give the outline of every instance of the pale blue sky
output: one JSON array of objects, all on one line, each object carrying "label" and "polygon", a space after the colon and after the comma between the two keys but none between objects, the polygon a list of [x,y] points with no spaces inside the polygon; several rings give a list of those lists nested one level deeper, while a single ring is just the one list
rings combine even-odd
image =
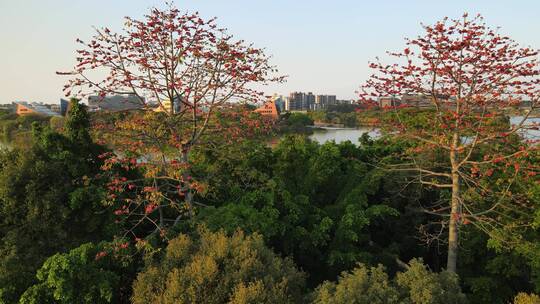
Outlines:
[{"label": "pale blue sky", "polygon": [[[482,13],[489,25],[502,27],[502,32],[512,37],[522,44],[536,48],[540,48],[540,1],[468,0],[451,1],[421,0],[378,0],[374,1],[348,0],[321,1],[313,0],[175,0],[176,5],[181,8],[199,12],[206,17],[217,16],[219,24],[236,36],[266,48],[283,74],[290,75],[287,83],[265,89],[267,95],[275,92],[286,94],[291,91],[312,91],[316,93],[336,94],[340,98],[354,98],[356,89],[368,75],[367,62],[388,50],[402,49],[404,42],[403,38],[417,35],[421,31],[420,22],[431,23],[445,16],[457,17],[466,11],[471,14]],[[69,69],[74,63],[75,38],[87,39],[92,33],[92,26],[107,26],[117,30],[122,26],[124,16],[140,17],[153,5],[162,5],[164,1],[150,0],[0,0],[0,104],[18,100],[41,101],[54,104],[63,95],[61,90],[66,79],[55,75],[55,71]]]}]

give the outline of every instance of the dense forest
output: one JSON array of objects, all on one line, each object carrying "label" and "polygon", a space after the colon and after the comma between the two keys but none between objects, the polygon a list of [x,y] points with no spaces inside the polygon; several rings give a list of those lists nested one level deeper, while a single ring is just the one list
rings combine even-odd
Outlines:
[{"label": "dense forest", "polygon": [[[90,117],[82,104],[74,102],[61,132],[35,122],[32,132],[32,146],[2,152],[0,172],[0,199],[2,203],[1,273],[2,301],[7,303],[248,303],[467,303],[508,303],[519,294],[520,299],[540,288],[539,273],[538,234],[535,229],[520,231],[520,244],[510,247],[494,246],[489,236],[472,225],[463,225],[458,275],[444,271],[445,254],[443,241],[426,243],[420,228],[427,227],[437,219],[421,210],[448,196],[447,190],[427,189],[417,184],[410,184],[411,172],[381,169],[381,162],[401,162],[396,156],[413,144],[405,140],[389,137],[374,140],[365,135],[357,145],[349,142],[318,144],[300,135],[287,135],[274,147],[267,146],[266,137],[245,140],[238,144],[224,144],[218,149],[197,149],[193,154],[192,178],[201,185],[193,200],[198,203],[195,214],[159,234],[141,227],[137,233],[141,239],[130,238],[125,232],[134,228],[110,201],[111,178],[121,175],[134,179],[144,171],[117,166],[103,173],[108,148],[92,141]],[[540,186],[535,180],[521,180],[515,184],[515,191],[521,191],[537,204],[540,200]],[[136,196],[137,187],[127,187],[122,197]],[[502,180],[513,173],[501,170],[497,177]],[[518,303],[534,303],[535,295],[530,297]]]}]

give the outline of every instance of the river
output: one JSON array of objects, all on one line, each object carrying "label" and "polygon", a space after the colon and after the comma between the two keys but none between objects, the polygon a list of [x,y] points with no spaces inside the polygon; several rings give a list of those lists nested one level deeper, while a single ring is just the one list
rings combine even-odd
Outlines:
[{"label": "river", "polygon": [[308,137],[317,142],[322,144],[328,141],[334,140],[337,143],[345,142],[346,141],[350,141],[355,144],[359,144],[358,140],[362,135],[364,133],[368,133],[372,138],[376,138],[380,136],[380,132],[378,130],[368,127],[362,127],[358,128],[325,128],[315,129],[313,134]]},{"label": "river", "polygon": [[[524,130],[519,133],[523,134],[526,139],[533,140],[540,140],[540,130]],[[540,117],[536,117],[532,118],[528,118],[524,124],[525,126],[534,124],[538,126],[540,126]],[[521,122],[523,118],[522,116],[513,116],[515,117],[511,117],[510,122],[512,124],[516,124],[521,123]]]},{"label": "river", "polygon": [[[362,134],[367,132],[372,138],[376,138],[380,136],[380,132],[376,129],[369,127],[361,127],[356,129],[346,128],[329,128],[315,129],[313,134],[309,136],[312,140],[322,144],[333,139],[337,144],[346,141],[350,141],[355,144],[358,144],[358,140],[362,135]],[[524,134],[526,139],[536,140],[540,140],[540,130],[523,130],[522,134]],[[530,118],[526,121],[526,125],[535,123],[540,125],[540,118]],[[510,120],[512,124],[520,123],[523,118],[518,116],[514,116]]]}]

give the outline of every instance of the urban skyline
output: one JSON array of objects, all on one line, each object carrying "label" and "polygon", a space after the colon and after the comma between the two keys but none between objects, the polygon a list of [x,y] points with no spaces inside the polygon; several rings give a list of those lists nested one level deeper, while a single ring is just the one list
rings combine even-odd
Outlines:
[{"label": "urban skyline", "polygon": [[[189,1],[176,1],[178,7],[191,11],[198,11],[205,17],[217,16],[219,24],[227,27],[236,38],[252,41],[258,46],[266,48],[273,57],[272,61],[278,68],[281,74],[289,76],[287,83],[272,85],[262,89],[267,95],[276,92],[284,96],[295,90],[331,92],[345,99],[356,99],[355,91],[368,75],[368,62],[387,50],[403,49],[403,37],[415,37],[421,30],[419,19],[428,24],[445,16],[458,17],[464,12],[481,13],[489,24],[501,27],[502,32],[514,38],[520,43],[536,48],[540,47],[540,37],[530,36],[529,28],[540,28],[540,22],[535,15],[540,5],[537,1],[522,1],[508,10],[507,1],[456,1],[445,3],[422,1],[392,2],[388,1],[366,2],[343,0],[331,3],[324,1],[297,1],[292,3],[281,0],[263,4],[242,0],[224,3],[213,0]],[[54,103],[63,96],[61,90],[66,81],[65,77],[55,75],[55,71],[67,69],[73,65],[76,38],[89,38],[94,27],[109,26],[119,32],[123,23],[123,16],[141,16],[146,9],[154,5],[163,6],[163,1],[152,0],[118,1],[111,3],[101,0],[90,2],[60,0],[51,2],[30,0],[25,1],[3,1],[0,5],[0,41],[4,42],[0,51],[0,66],[3,70],[1,80],[0,103],[9,103],[16,100],[40,101]],[[385,18],[379,18],[380,14],[384,14]]]},{"label": "urban skyline", "polygon": [[[10,104],[14,102],[26,102],[51,105],[52,104],[57,104],[59,100],[64,99],[70,99],[60,94],[57,99],[51,100],[40,100],[42,99],[35,100],[31,100],[19,98],[17,99],[0,102],[0,104]],[[295,90],[285,94],[281,94],[276,92],[272,92],[271,94],[266,94],[266,99],[276,96],[287,97],[294,92],[308,92],[306,91],[299,90]],[[357,99],[348,99],[344,98],[340,99],[335,94],[317,93],[317,94],[310,92],[316,96],[314,97],[321,96],[332,96],[339,100],[345,100],[352,101]],[[84,103],[89,104],[89,99],[93,98],[98,95],[90,95],[80,99]],[[260,100],[264,101],[265,97]]]}]

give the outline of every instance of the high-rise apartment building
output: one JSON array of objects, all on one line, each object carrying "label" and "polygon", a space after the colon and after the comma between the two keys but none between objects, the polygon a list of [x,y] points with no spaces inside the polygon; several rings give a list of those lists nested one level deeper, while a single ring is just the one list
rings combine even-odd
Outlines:
[{"label": "high-rise apartment building", "polygon": [[303,106],[303,110],[313,110],[315,103],[316,98],[315,95],[311,92],[307,92],[309,93],[305,94],[304,102]]},{"label": "high-rise apartment building", "polygon": [[335,95],[317,95],[315,101],[315,105],[312,110],[318,110],[325,109],[329,106],[331,105],[335,105],[337,101],[337,99]]},{"label": "high-rise apartment building", "polygon": [[326,109],[330,105],[335,105],[338,103],[336,95],[315,95],[311,92],[306,93],[300,92],[294,92],[289,94],[289,98],[285,100],[285,111],[300,111],[317,110]]},{"label": "high-rise apartment building", "polygon": [[289,95],[288,101],[287,99],[285,109],[288,111],[305,111],[313,109],[316,100],[316,96],[311,92],[306,93],[300,92],[294,92]]},{"label": "high-rise apartment building", "polygon": [[304,107],[305,94],[301,92],[294,92],[289,94],[288,105],[286,108],[287,111],[300,111],[305,110]]}]

